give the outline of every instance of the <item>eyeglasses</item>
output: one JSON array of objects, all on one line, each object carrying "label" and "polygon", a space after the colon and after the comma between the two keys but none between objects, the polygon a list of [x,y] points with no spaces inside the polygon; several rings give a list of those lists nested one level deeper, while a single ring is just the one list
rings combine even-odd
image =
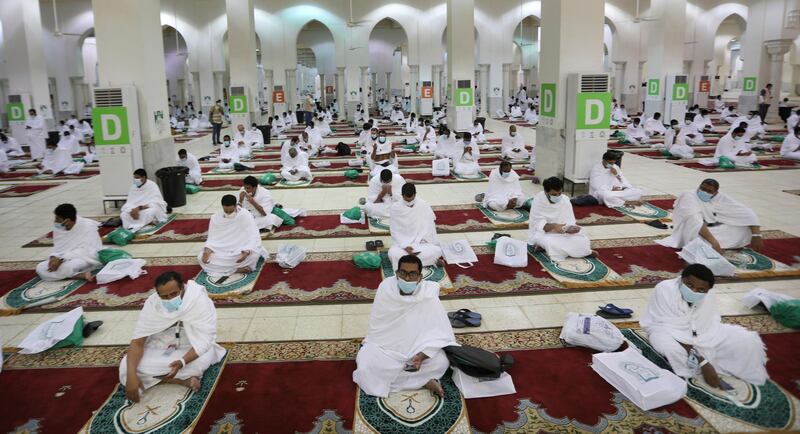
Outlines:
[{"label": "eyeglasses", "polygon": [[418,279],[421,275],[421,273],[417,271],[413,271],[409,272],[405,270],[401,269],[397,269],[396,275],[404,279],[409,279],[414,280]]}]

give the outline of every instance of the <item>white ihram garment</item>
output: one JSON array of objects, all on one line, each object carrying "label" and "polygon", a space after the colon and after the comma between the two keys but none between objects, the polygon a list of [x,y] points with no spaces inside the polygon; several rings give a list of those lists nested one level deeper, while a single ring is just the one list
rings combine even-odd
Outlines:
[{"label": "white ihram garment", "polygon": [[[597,162],[590,172],[589,188],[589,194],[608,207],[613,208],[622,206],[629,201],[637,201],[641,199],[642,194],[642,190],[631,185],[627,180],[621,170],[616,164],[611,167],[617,171],[616,176],[611,173],[611,168],[608,169],[604,167],[602,162]],[[613,189],[618,187],[624,189],[615,191]]]},{"label": "white ihram garment", "polygon": [[[245,199],[242,204],[242,208],[250,213],[254,218],[258,229],[270,229],[280,227],[284,220],[271,212],[274,207],[274,203],[270,192],[265,188],[260,185],[256,187],[256,191],[253,196],[255,200],[262,208],[266,215],[262,215],[250,202],[249,200]],[[243,187],[239,192],[248,195]]]},{"label": "white ihram garment", "polygon": [[[148,179],[141,187],[132,186],[128,193],[126,202],[121,209],[120,215],[124,229],[135,232],[150,224],[167,221],[167,216],[166,211],[167,205],[156,183]],[[147,204],[148,208],[139,211],[139,219],[134,219],[130,213],[134,208]]]},{"label": "white ihram garment", "polygon": [[554,261],[564,260],[568,257],[582,258],[591,254],[591,244],[589,239],[582,230],[574,234],[544,232],[545,224],[554,224],[575,225],[576,223],[572,206],[569,198],[562,194],[560,200],[554,204],[549,201],[545,192],[539,192],[534,198],[532,203],[529,224],[528,244],[538,246],[545,250],[550,259]]},{"label": "white ihram garment", "polygon": [[[281,172],[281,177],[287,181],[294,182],[303,179],[310,181],[313,179],[308,161],[308,156],[305,152],[299,151],[293,159],[290,155],[286,156]],[[296,170],[295,174],[290,172]]]},{"label": "white ihram garment", "polygon": [[54,247],[50,257],[57,257],[64,260],[56,271],[48,271],[48,265],[49,259],[41,262],[36,267],[36,272],[41,279],[47,281],[54,281],[72,278],[74,276],[100,267],[97,253],[103,248],[101,239],[98,232],[99,222],[78,216],[74,225],[71,230],[61,229],[54,229],[53,234]]},{"label": "white ihram garment", "polygon": [[412,247],[414,252],[418,252],[418,256],[424,266],[433,266],[443,254],[439,244],[435,223],[436,217],[430,205],[422,199],[417,196],[413,207],[408,207],[406,200],[399,200],[390,206],[390,232],[393,244],[388,253],[393,269],[396,270],[401,257],[407,254],[406,247]]},{"label": "white ihram garment", "polygon": [[186,167],[189,171],[185,178],[185,183],[199,185],[202,183],[202,171],[197,158],[192,154],[187,152],[187,156],[185,160],[180,159],[180,158],[176,160],[176,166]]},{"label": "white ihram garment", "polygon": [[521,208],[529,198],[523,194],[519,179],[519,175],[512,169],[507,176],[503,177],[500,172],[500,168],[496,168],[491,171],[489,178],[487,191],[484,197],[483,205],[495,211],[501,211],[506,209],[508,202],[512,199],[516,199],[516,208]]},{"label": "white ihram garment", "polygon": [[[213,250],[208,263],[203,263],[202,258],[204,249],[198,254],[198,260],[202,269],[213,279],[231,275],[239,268],[246,268],[253,270],[260,258],[268,258],[268,253],[262,246],[259,230],[252,215],[238,208],[234,216],[228,216],[222,211],[217,212],[210,218],[207,240],[204,247]],[[241,262],[237,262],[244,250],[251,253]]]},{"label": "white ihram garment", "polygon": [[380,175],[372,177],[368,183],[367,202],[363,207],[368,216],[372,217],[383,218],[390,217],[390,211],[392,204],[402,200],[402,187],[406,181],[398,174],[393,174],[391,182],[391,195],[385,195],[380,202],[376,202],[379,195],[382,190],[384,185],[380,179]]}]

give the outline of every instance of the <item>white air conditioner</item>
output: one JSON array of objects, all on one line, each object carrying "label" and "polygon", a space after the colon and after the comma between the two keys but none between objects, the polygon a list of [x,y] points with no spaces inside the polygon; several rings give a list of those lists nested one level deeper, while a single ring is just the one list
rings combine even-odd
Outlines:
[{"label": "white air conditioner", "polygon": [[601,160],[603,154],[607,149],[607,143],[610,133],[609,126],[611,105],[610,78],[609,74],[603,73],[591,74],[587,73],[577,74],[573,73],[567,76],[565,148],[565,159],[564,176],[575,182],[587,182],[592,167]]},{"label": "white air conditioner", "polygon": [[700,76],[695,76],[692,88],[693,88],[693,96],[692,100],[693,104],[697,104],[702,108],[707,108],[708,104],[709,91],[705,91],[701,92],[700,87],[702,82],[709,81],[710,77],[707,75],[702,75]]},{"label": "white air conditioner", "polygon": [[687,111],[689,86],[688,85],[688,76],[684,74],[667,74],[665,82],[665,96],[664,113],[662,113],[662,118],[666,124],[674,119],[680,122],[684,120]]},{"label": "white air conditioner", "polygon": [[18,114],[7,113],[10,129],[11,136],[15,138],[20,144],[27,144],[28,137],[25,127],[25,121],[28,115],[28,111],[31,107],[31,95],[27,93],[8,94],[8,103],[23,103],[23,109],[21,115],[21,120],[12,121],[11,119],[15,117],[20,120],[19,112]]},{"label": "white air conditioner", "polygon": [[[93,128],[96,146],[96,152],[99,160],[101,181],[104,197],[127,195],[132,181],[133,171],[143,167],[141,130],[140,123],[137,90],[135,86],[122,86],[100,87],[93,89]],[[153,172],[149,177],[156,177]]]}]

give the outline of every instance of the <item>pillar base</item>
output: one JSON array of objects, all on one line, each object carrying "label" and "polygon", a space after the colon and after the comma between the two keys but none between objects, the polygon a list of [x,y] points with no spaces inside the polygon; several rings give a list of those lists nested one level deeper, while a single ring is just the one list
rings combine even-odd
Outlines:
[{"label": "pillar base", "polygon": [[638,92],[636,93],[622,93],[621,104],[624,104],[629,112],[638,112],[641,108],[641,103]]},{"label": "pillar base", "polygon": [[739,95],[738,105],[736,111],[741,114],[746,114],[750,111],[754,111],[758,110],[758,95]]},{"label": "pillar base", "polygon": [[497,110],[504,110],[503,97],[499,96],[500,97],[492,97],[488,98],[489,100],[489,112],[488,117],[494,117]]},{"label": "pillar base", "polygon": [[544,127],[540,127],[535,130],[536,138],[536,145],[535,149],[536,161],[536,175],[542,180],[553,176],[560,177],[564,176],[565,157],[566,141],[558,129]]},{"label": "pillar base", "polygon": [[149,179],[156,180],[155,172],[161,168],[175,165],[176,153],[174,141],[172,137],[168,137],[159,140],[147,142],[142,142],[142,149],[143,165],[148,174]]},{"label": "pillar base", "polygon": [[[664,112],[665,104],[663,100],[645,100],[644,112],[642,117],[649,118],[653,117],[653,114],[657,112],[661,113],[663,116]],[[683,119],[678,119],[679,123]],[[630,108],[627,109],[630,111]]]}]

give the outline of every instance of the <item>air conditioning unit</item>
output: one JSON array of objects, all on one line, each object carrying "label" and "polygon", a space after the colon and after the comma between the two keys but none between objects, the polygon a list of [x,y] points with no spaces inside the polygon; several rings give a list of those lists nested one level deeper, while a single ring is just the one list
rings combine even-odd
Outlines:
[{"label": "air conditioning unit", "polygon": [[689,97],[689,93],[688,76],[684,74],[667,74],[665,82],[665,96],[664,113],[662,113],[662,119],[667,123],[674,119],[683,122],[687,109]]},{"label": "air conditioning unit", "polygon": [[11,135],[21,144],[27,144],[28,139],[25,124],[28,111],[32,106],[31,94],[27,93],[8,94],[7,116]]},{"label": "air conditioning unit", "polygon": [[[93,100],[92,123],[96,147],[96,152],[99,160],[101,181],[104,197],[126,196],[131,185],[133,171],[143,166],[141,128],[140,124],[137,89],[133,85],[113,87],[99,87],[93,89]],[[147,174],[152,178],[156,174]]]},{"label": "air conditioning unit", "polygon": [[601,160],[603,154],[607,149],[607,143],[610,132],[610,116],[611,106],[610,77],[607,73],[588,74],[590,73],[577,74],[573,73],[567,76],[565,148],[565,159],[564,176],[574,182],[584,182],[588,180],[592,167]]},{"label": "air conditioning unit", "polygon": [[692,98],[692,103],[698,105],[702,108],[706,108],[708,105],[708,98],[710,93],[711,87],[710,77],[707,75],[702,75],[700,76],[696,76],[693,85],[694,92]]},{"label": "air conditioning unit", "polygon": [[251,118],[250,113],[255,110],[254,102],[250,97],[250,92],[248,87],[244,85],[231,85],[230,89],[229,104],[231,123],[235,129],[238,124],[241,124],[247,127],[251,124]]},{"label": "air conditioning unit", "polygon": [[475,107],[474,93],[474,89],[472,85],[472,80],[455,80],[453,83],[454,87],[452,104],[453,108],[448,107],[448,120],[451,130],[456,131],[464,131],[468,130],[472,127]]}]

